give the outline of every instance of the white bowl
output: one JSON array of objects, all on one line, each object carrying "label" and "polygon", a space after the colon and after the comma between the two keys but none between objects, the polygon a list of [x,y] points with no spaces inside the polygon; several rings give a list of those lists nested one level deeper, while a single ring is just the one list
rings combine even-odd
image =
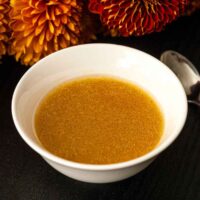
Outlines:
[{"label": "white bowl", "polygon": [[[171,144],[179,134],[184,124],[187,113],[187,102],[185,93],[181,84],[174,74],[162,63],[153,57],[145,53],[135,49],[118,45],[106,44],[87,44],[68,48],[57,52],[50,55],[41,60],[29,69],[21,79],[18,84],[15,90],[12,101],[12,113],[15,125],[20,135],[29,146],[39,154],[54,168],[63,174],[75,179],[87,182],[102,183],[118,181],[129,177],[139,172],[149,165],[156,157],[159,154]],[[119,77],[135,83],[151,93],[159,104],[164,115],[165,123],[164,134],[159,144],[155,149],[143,156],[133,160],[116,164],[100,165],[82,164],[62,159],[52,154],[42,147],[36,138],[34,132],[33,124],[34,112],[39,102],[44,95],[55,86],[62,82],[75,77],[91,75],[96,75],[98,74]]]}]

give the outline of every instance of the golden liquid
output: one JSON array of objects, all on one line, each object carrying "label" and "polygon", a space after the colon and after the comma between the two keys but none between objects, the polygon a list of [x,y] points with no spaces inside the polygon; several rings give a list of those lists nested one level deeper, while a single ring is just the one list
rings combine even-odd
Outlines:
[{"label": "golden liquid", "polygon": [[87,77],[70,81],[60,85],[48,93],[41,102],[36,111],[35,118],[35,127],[36,133],[42,145],[50,152],[65,159],[82,163],[99,164],[107,164],[127,161],[136,158],[145,154],[152,150],[158,144],[163,132],[164,122],[163,116],[158,106],[152,97],[136,85],[117,79],[106,77]]}]

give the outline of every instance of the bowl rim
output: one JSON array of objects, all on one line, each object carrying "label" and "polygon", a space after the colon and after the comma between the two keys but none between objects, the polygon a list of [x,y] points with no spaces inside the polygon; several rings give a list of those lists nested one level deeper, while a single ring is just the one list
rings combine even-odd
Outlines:
[{"label": "bowl rim", "polygon": [[[12,115],[14,123],[19,134],[26,143],[35,151],[44,158],[59,164],[65,166],[78,169],[96,171],[100,171],[120,169],[130,167],[136,165],[154,158],[168,147],[177,138],[181,131],[185,123],[187,115],[188,109],[187,98],[184,90],[182,85],[178,79],[175,75],[167,66],[157,59],[149,54],[137,49],[130,47],[122,45],[105,43],[93,43],[91,44],[84,44],[70,47],[60,50],[49,55],[34,64],[31,68],[27,70],[21,78],[16,86],[12,97],[11,108]],[[18,122],[17,116],[15,111],[16,109],[16,99],[20,88],[23,82],[32,71],[40,67],[43,62],[53,55],[62,53],[65,51],[70,51],[70,49],[81,48],[88,46],[103,46],[107,47],[110,46],[114,46],[130,50],[138,53],[143,54],[144,57],[148,57],[155,61],[160,63],[161,66],[170,72],[172,76],[176,79],[180,89],[183,95],[182,99],[184,107],[183,106],[182,114],[178,129],[173,131],[169,137],[169,138],[165,140],[162,144],[155,148],[153,150],[142,156],[134,159],[123,162],[110,164],[88,164],[71,161],[61,158],[49,152],[43,148],[36,144],[30,139],[27,136],[20,126]]]}]

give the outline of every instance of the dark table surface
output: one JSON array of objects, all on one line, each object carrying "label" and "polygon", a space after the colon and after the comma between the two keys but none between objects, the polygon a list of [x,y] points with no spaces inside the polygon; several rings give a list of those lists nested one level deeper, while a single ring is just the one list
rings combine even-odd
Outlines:
[{"label": "dark table surface", "polygon": [[[9,57],[4,57],[0,65],[0,200],[82,200],[91,199],[96,200],[105,199],[117,199],[121,200],[130,199],[155,200],[159,199],[166,200],[172,199],[181,200],[200,200],[200,109],[194,106],[189,105],[189,111],[186,123],[178,139],[166,150],[146,169],[137,175],[124,181],[115,183],[98,185],[99,184],[90,184],[76,181],[62,175],[49,166],[41,157],[27,146],[18,134],[13,123],[11,113],[11,100],[14,89],[18,81],[27,69],[14,61],[14,59]],[[168,26],[165,31],[138,38],[133,37],[127,38],[120,38],[100,37],[97,42],[121,44],[133,47],[144,51],[158,58],[164,50],[173,49],[183,54],[191,60],[197,67],[200,72],[200,11],[194,14],[190,17],[183,17]]]}]

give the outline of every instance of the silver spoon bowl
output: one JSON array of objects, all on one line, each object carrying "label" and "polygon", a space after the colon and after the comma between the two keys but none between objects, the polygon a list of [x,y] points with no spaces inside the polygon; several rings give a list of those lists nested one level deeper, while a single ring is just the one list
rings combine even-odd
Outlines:
[{"label": "silver spoon bowl", "polygon": [[176,75],[179,79],[183,86],[185,91],[188,98],[188,102],[196,105],[200,107],[200,76],[198,71],[192,63],[185,57],[177,52],[170,50],[163,52],[160,58],[160,60],[172,70]]}]

